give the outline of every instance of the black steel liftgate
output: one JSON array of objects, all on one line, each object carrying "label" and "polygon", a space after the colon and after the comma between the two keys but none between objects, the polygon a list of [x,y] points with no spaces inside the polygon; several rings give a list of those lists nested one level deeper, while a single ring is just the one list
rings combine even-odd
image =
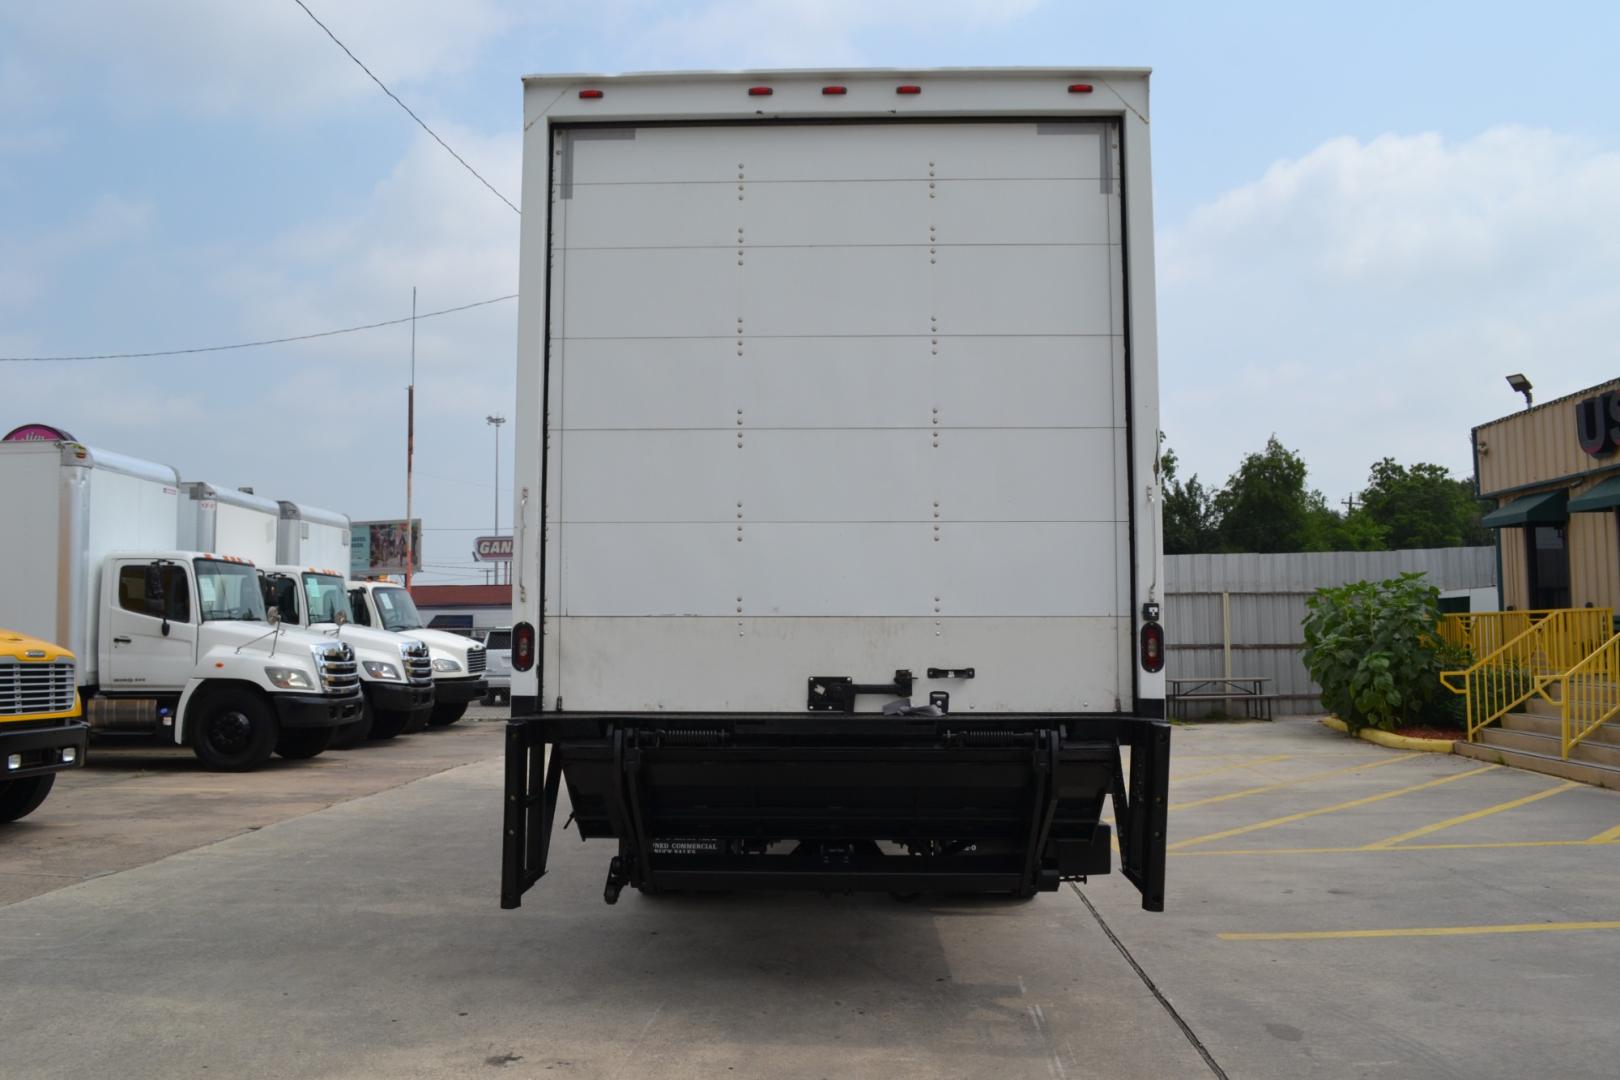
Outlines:
[{"label": "black steel liftgate", "polygon": [[[562,786],[567,784],[572,826],[582,839],[617,838],[604,896],[612,904],[626,884],[642,890],[769,889],[916,892],[1002,892],[1026,896],[1111,870],[1112,829],[1101,818],[1105,796],[1112,796],[1122,873],[1140,889],[1145,910],[1163,910],[1170,730],[1164,721],[1116,716],[1048,715],[952,716],[548,713],[512,720],[507,727],[502,908],[518,907],[523,893],[544,875]],[[1130,749],[1128,782],[1120,748]]]}]

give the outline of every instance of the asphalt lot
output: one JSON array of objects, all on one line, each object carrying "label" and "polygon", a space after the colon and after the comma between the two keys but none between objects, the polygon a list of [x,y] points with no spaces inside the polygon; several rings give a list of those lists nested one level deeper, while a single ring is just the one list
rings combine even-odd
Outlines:
[{"label": "asphalt lot", "polygon": [[1616,1074],[1612,1014],[1620,973],[1620,795],[1449,756],[1405,754],[1346,739],[1303,720],[1176,729],[1168,911],[1150,916],[1121,878],[1095,879],[1083,892],[1165,1001],[1134,970],[1074,889],[1029,901],[780,895],[599,899],[609,850],[560,838],[550,874],[514,913],[497,908],[500,725],[475,722],[244,777],[203,773],[179,752],[106,754],[62,783],[40,812],[0,840],[0,941],[0,1074],[22,1076],[436,1077],[474,1075],[613,1077],[1200,1077],[1214,1074],[1192,1039],[1232,1077],[1607,1077]]}]

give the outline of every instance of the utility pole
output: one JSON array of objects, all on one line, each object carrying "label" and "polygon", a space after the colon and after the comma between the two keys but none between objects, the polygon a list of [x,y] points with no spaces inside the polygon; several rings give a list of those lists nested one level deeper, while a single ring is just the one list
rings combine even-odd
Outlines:
[{"label": "utility pole", "polygon": [[414,390],[416,353],[417,289],[413,286],[412,297],[410,364],[410,380],[407,390],[407,457],[405,535],[405,565],[404,574],[406,591],[410,590],[414,560],[414,540],[412,526],[412,490],[414,447]]},{"label": "utility pole", "polygon": [[[486,423],[494,428],[494,518],[493,535],[498,536],[499,530],[499,506],[500,496],[499,473],[499,440],[500,428],[506,421],[504,415],[486,415]],[[492,571],[495,584],[500,584],[500,560],[493,562]],[[510,581],[510,570],[508,570],[508,581]]]}]

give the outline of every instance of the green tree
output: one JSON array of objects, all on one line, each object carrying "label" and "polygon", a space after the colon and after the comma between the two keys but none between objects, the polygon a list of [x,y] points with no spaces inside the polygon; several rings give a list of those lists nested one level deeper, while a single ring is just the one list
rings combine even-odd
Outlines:
[{"label": "green tree", "polygon": [[1488,534],[1479,523],[1480,504],[1473,494],[1471,481],[1453,478],[1445,467],[1424,462],[1404,467],[1388,456],[1372,466],[1368,485],[1361,495],[1362,506],[1368,518],[1383,530],[1387,545],[1392,548],[1436,548],[1490,543]]},{"label": "green tree", "polygon": [[1193,554],[1219,551],[1219,536],[1214,507],[1214,493],[1203,485],[1196,474],[1182,482],[1178,474],[1179,461],[1173,449],[1165,448],[1160,459],[1164,545],[1165,554]]},{"label": "green tree", "polygon": [[1247,455],[1214,500],[1221,549],[1228,552],[1292,552],[1327,549],[1323,545],[1331,546],[1333,515],[1319,493],[1306,487],[1307,468],[1301,456],[1283,446],[1273,433],[1262,452]]}]

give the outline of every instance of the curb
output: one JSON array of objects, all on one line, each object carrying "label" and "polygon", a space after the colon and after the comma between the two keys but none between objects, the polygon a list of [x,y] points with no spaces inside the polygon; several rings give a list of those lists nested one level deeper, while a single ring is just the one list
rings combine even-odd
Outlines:
[{"label": "curb", "polygon": [[[1449,754],[1454,752],[1454,740],[1445,740],[1409,737],[1371,728],[1362,728],[1358,735],[1362,740],[1391,749]],[[1348,733],[1348,726],[1337,717],[1329,716],[1321,719],[1320,724],[1341,733]]]}]

